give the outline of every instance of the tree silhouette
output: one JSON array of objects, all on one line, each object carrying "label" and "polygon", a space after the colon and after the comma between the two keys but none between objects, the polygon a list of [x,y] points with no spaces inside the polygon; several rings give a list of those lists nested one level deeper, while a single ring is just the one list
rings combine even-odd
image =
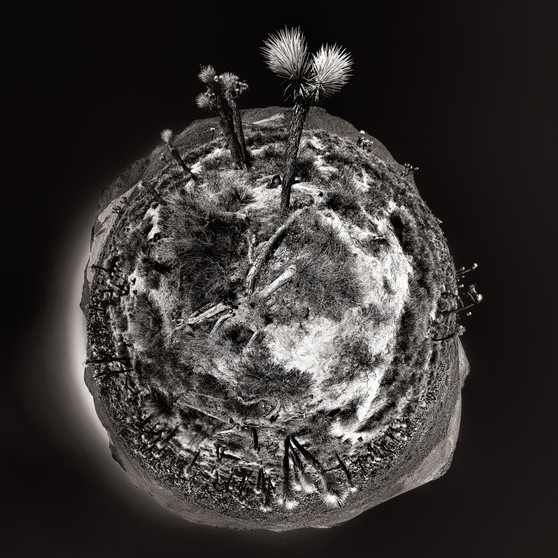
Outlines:
[{"label": "tree silhouette", "polygon": [[317,53],[311,54],[308,49],[305,38],[299,28],[286,28],[270,35],[265,41],[262,50],[265,62],[269,69],[286,81],[286,94],[292,96],[293,104],[286,154],[281,196],[281,209],[284,213],[289,209],[291,188],[294,181],[298,151],[304,123],[310,107],[340,91],[347,82],[351,74],[352,58],[346,50],[336,45],[322,45]]}]

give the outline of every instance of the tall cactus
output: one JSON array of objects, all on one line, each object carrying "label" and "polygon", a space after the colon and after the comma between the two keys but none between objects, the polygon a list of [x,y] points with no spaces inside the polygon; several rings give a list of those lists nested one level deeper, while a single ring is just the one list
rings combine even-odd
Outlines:
[{"label": "tall cactus", "polygon": [[285,161],[284,175],[281,194],[281,210],[287,213],[290,203],[290,195],[295,176],[298,151],[305,120],[310,107],[338,92],[347,82],[351,74],[352,58],[346,50],[336,45],[323,45],[317,53],[311,54],[308,49],[305,38],[299,28],[286,28],[266,38],[262,51],[264,60],[269,69],[286,81],[286,93],[292,97],[293,105]]},{"label": "tall cactus", "polygon": [[196,103],[200,108],[215,111],[219,117],[235,164],[240,168],[247,169],[247,156],[240,114],[235,99],[248,87],[245,83],[240,81],[234,74],[228,73],[217,75],[213,66],[204,66],[200,71],[199,78],[207,86],[205,92],[200,93],[196,99]]},{"label": "tall cactus", "polygon": [[243,129],[240,111],[236,100],[242,93],[248,89],[248,85],[245,81],[241,81],[236,75],[230,72],[226,72],[217,76],[221,87],[222,91],[231,113],[234,126],[234,130],[241,148],[244,163],[249,166],[249,159]]}]

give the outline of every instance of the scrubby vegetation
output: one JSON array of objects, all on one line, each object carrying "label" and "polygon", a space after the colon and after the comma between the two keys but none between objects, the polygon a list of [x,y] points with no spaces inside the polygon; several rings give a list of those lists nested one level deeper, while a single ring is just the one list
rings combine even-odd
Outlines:
[{"label": "scrubby vegetation", "polygon": [[351,76],[352,58],[342,47],[325,45],[312,54],[300,29],[284,29],[266,38],[262,51],[266,66],[282,79],[292,103],[290,112],[243,119],[237,101],[248,85],[230,72],[218,74],[212,65],[202,67],[198,76],[206,89],[196,97],[198,106],[216,113],[216,119],[196,122],[183,134],[161,131],[162,144],[120,177],[113,189],[102,197],[84,295],[88,340],[88,380],[110,425],[113,453],[122,465],[118,445],[148,478],[203,507],[258,522],[268,512],[284,521],[316,515],[318,509],[344,506],[362,486],[374,494],[414,457],[407,450],[421,428],[420,444],[425,443],[425,426],[437,412],[433,402],[448,389],[448,373],[457,367],[454,339],[464,331],[458,319],[482,299],[475,286],[461,283],[470,269],[455,270],[437,221],[419,195],[412,177],[419,167],[387,161],[364,131],[338,135],[322,129],[304,129],[312,106],[340,91]]},{"label": "scrubby vegetation", "polygon": [[294,170],[289,214],[279,212],[280,192],[272,178],[281,176],[290,134],[282,121],[268,126],[246,126],[244,133],[250,167],[240,169],[222,135],[186,151],[175,139],[173,147],[193,176],[188,178],[175,155],[165,160],[158,149],[145,167],[146,179],[119,203],[91,279],[88,311],[89,361],[105,406],[126,446],[162,484],[213,502],[212,506],[239,506],[243,509],[290,511],[315,497],[328,506],[344,505],[357,483],[370,482],[400,456],[434,397],[447,359],[445,343],[456,335],[460,301],[454,270],[438,224],[411,183],[395,164],[383,161],[354,141],[322,131],[306,130]]},{"label": "scrubby vegetation", "polygon": [[357,305],[361,296],[359,283],[353,265],[352,256],[347,246],[339,238],[335,230],[328,224],[324,224],[314,210],[302,222],[298,222],[288,231],[284,244],[285,248],[296,254],[297,276],[293,281],[296,292],[296,298],[299,304],[307,305],[313,315],[322,315],[339,320],[344,309]]}]

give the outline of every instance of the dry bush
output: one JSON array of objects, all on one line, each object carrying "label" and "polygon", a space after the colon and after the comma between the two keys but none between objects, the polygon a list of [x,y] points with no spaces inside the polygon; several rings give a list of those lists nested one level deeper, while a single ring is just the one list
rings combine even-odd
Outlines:
[{"label": "dry bush", "polygon": [[294,278],[292,283],[296,290],[296,297],[303,299],[315,314],[324,315],[335,319],[339,319],[345,308],[353,306],[360,300],[360,289],[358,279],[353,268],[353,260],[349,250],[331,226],[321,222],[316,213],[310,212],[305,220],[294,225],[289,232],[285,240],[285,244],[297,257],[296,263],[298,271]]},{"label": "dry bush", "polygon": [[240,393],[249,395],[253,400],[272,398],[284,403],[291,402],[302,397],[305,393],[309,393],[312,383],[311,375],[307,372],[303,372],[297,369],[287,369],[273,360],[269,349],[259,346],[250,353],[243,363],[238,383]]}]

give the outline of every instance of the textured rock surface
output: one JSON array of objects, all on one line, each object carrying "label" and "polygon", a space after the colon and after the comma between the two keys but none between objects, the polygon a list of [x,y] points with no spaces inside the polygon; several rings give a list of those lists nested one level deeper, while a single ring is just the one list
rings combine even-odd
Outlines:
[{"label": "textured rock surface", "polygon": [[135,164],[102,194],[92,235],[90,262],[86,271],[82,305],[88,322],[88,362],[85,377],[101,420],[110,435],[113,454],[135,483],[164,505],[192,521],[236,528],[284,530],[309,526],[326,527],[350,519],[366,509],[442,475],[449,466],[459,431],[460,391],[469,367],[458,339],[454,308],[458,300],[454,267],[438,223],[420,197],[412,179],[376,139],[367,150],[355,145],[359,134],[353,126],[316,108],[309,113],[300,153],[300,180],[293,188],[291,217],[286,221],[278,216],[279,189],[269,187],[272,176],[279,172],[288,113],[279,107],[244,111],[243,120],[254,163],[249,172],[233,171],[222,137],[211,138],[215,119],[195,121],[173,142],[199,178],[188,182],[160,148]]}]

